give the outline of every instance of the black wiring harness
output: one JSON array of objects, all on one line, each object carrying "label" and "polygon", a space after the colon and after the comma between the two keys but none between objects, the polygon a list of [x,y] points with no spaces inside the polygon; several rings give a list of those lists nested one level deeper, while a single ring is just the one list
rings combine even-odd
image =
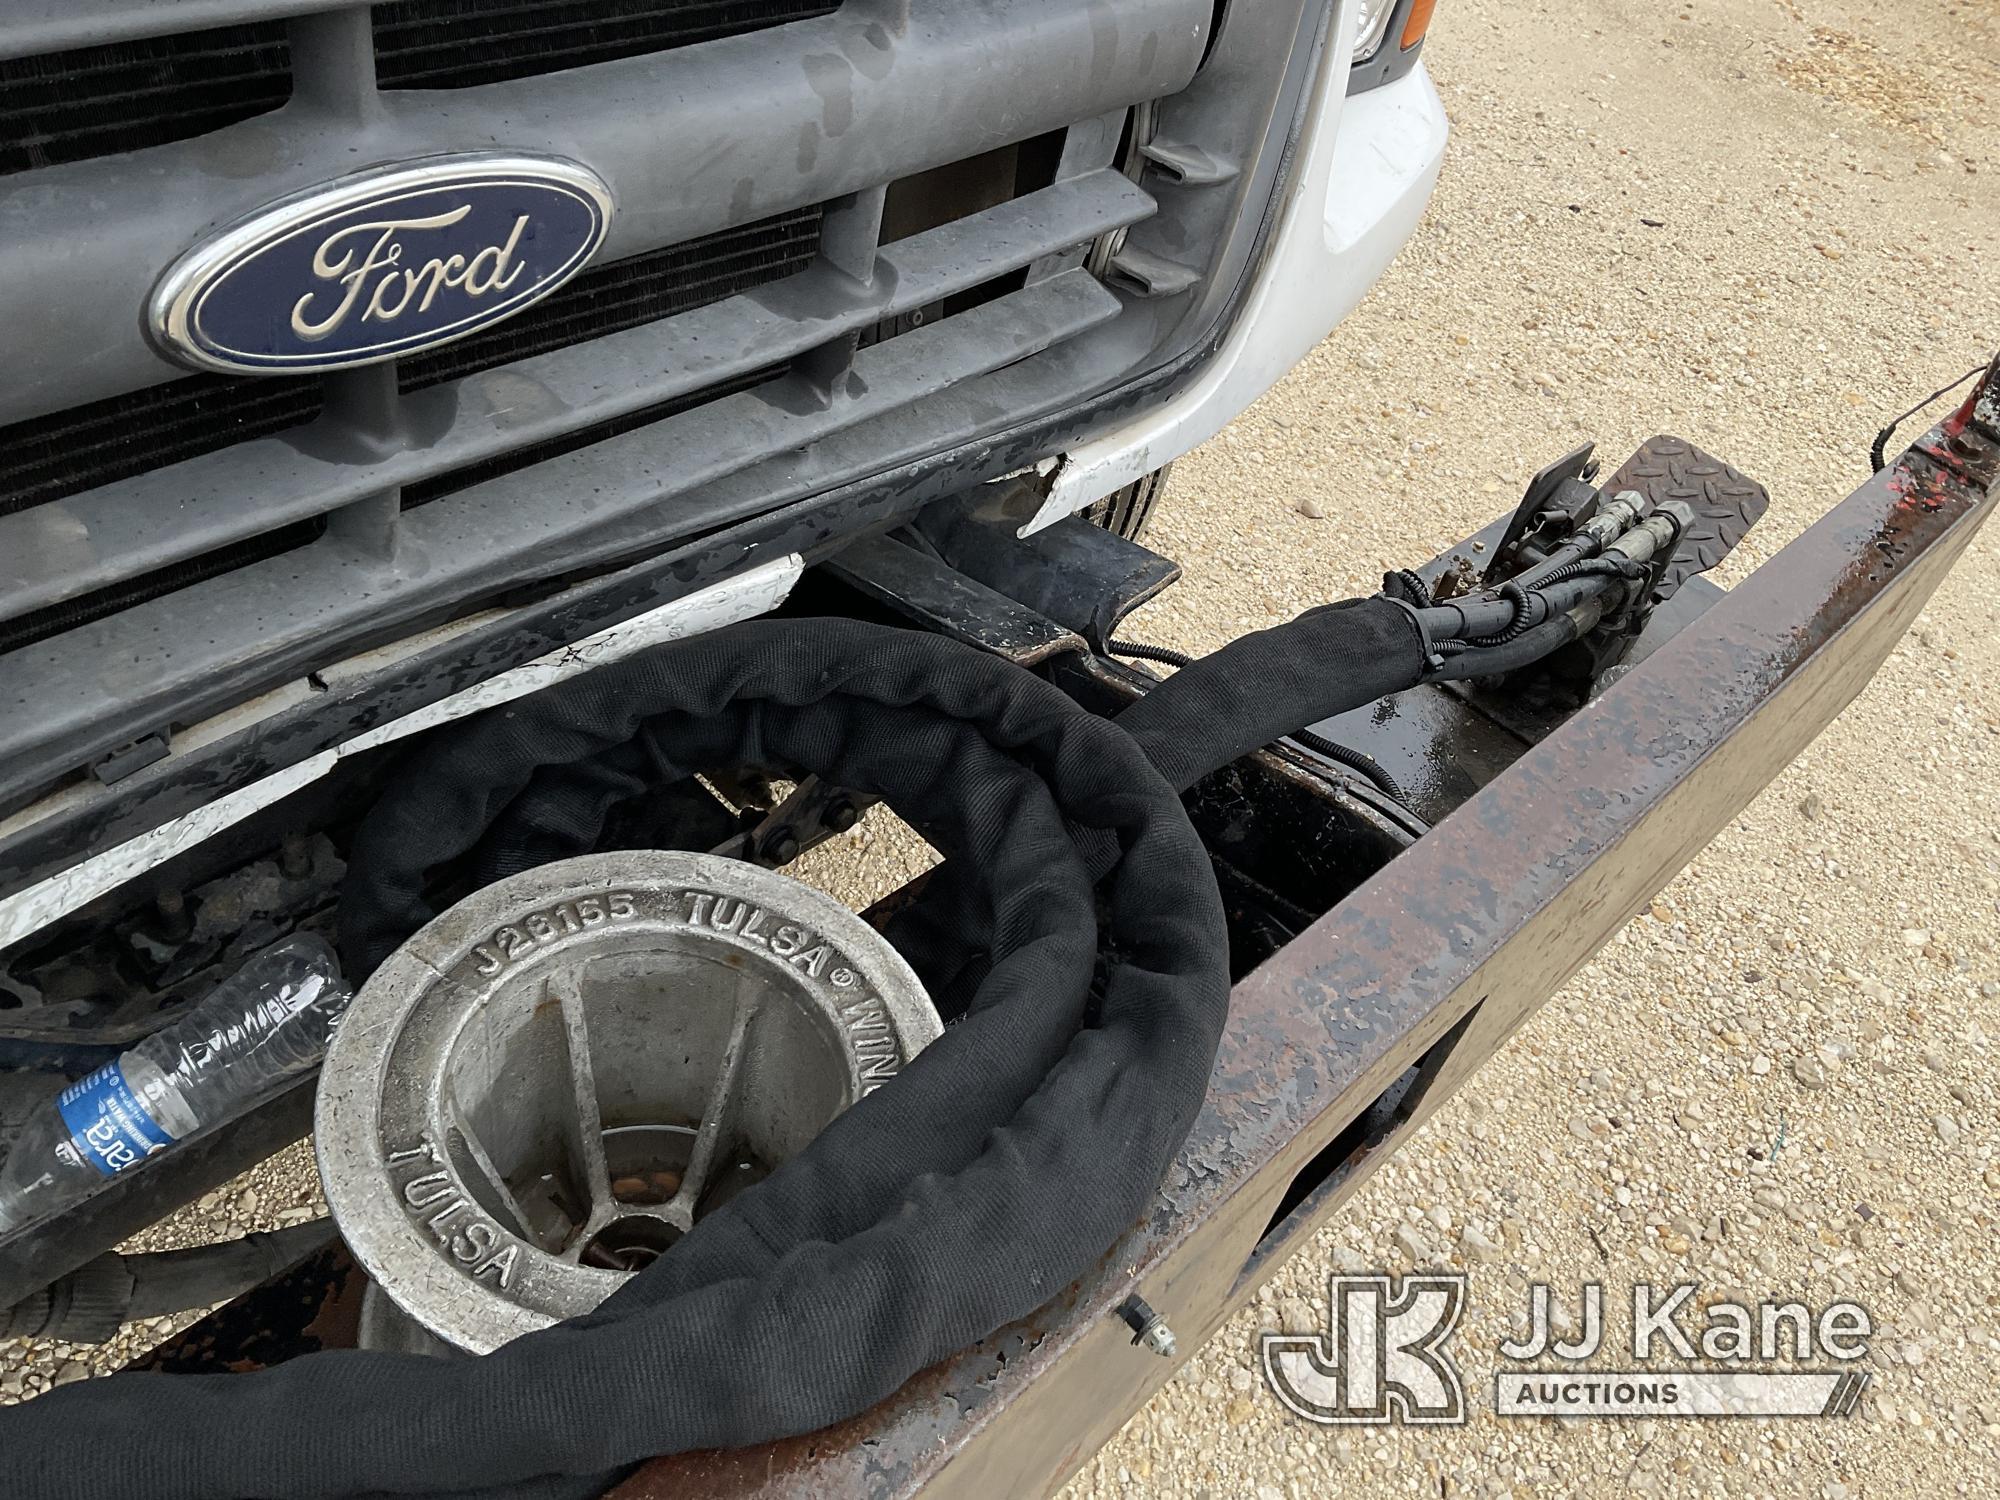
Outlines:
[{"label": "black wiring harness", "polygon": [[1899,426],[1932,404],[1974,380],[1987,370],[1988,364],[1979,364],[1963,376],[1932,393],[1888,422],[1878,433],[1871,446],[1870,453],[1871,473],[1881,473],[1887,464],[1887,448]]}]

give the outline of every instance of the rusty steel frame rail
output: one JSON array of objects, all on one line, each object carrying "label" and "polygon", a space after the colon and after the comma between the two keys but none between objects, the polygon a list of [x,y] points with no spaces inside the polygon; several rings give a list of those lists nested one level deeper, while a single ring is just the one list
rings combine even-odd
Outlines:
[{"label": "rusty steel frame rail", "polygon": [[[836,1427],[758,1449],[657,1459],[613,1492],[618,1500],[682,1497],[988,1497],[1046,1494],[1075,1472],[1401,1142],[1860,693],[1991,512],[2000,482],[2000,360],[1972,400],[1239,985],[1206,1108],[1152,1211],[1090,1275],[1032,1318],[925,1373],[871,1413]],[[1138,1349],[1114,1309],[1137,1292],[1180,1334],[1175,1361]]]}]

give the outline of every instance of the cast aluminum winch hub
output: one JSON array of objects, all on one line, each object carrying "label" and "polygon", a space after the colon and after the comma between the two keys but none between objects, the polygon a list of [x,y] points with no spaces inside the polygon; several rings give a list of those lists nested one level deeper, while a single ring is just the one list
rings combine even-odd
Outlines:
[{"label": "cast aluminum winch hub", "polygon": [[362,1266],[403,1311],[446,1344],[485,1353],[524,1333],[590,1310],[710,1211],[797,1153],[839,1113],[888,1079],[942,1030],[916,975],[879,934],[825,894],[753,865],[701,854],[652,851],[598,855],[542,866],[481,890],[418,932],[368,979],[332,1044],[319,1086],[316,1126],[320,1172],[337,1225]]}]

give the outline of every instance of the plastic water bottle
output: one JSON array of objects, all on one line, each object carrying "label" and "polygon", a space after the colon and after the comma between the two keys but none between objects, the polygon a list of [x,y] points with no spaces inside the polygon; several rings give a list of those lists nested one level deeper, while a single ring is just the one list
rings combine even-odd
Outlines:
[{"label": "plastic water bottle", "polygon": [[301,934],[265,949],[222,983],[185,1016],[64,1090],[25,1128],[0,1166],[0,1238],[82,1200],[105,1179],[133,1170],[202,1127],[236,1117],[318,1063],[353,993],[340,978],[337,957],[322,938]]}]

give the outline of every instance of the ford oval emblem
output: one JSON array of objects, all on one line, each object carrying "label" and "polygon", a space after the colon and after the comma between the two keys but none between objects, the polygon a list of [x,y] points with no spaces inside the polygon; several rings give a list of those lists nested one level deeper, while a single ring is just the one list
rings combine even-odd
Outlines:
[{"label": "ford oval emblem", "polygon": [[418,352],[465,336],[518,312],[575,276],[604,241],[612,208],[610,189],[594,172],[561,158],[478,153],[428,159],[359,175],[271,204],[188,252],[161,279],[148,306],[148,330],[161,349],[184,364],[236,373],[291,373],[352,367]]}]

